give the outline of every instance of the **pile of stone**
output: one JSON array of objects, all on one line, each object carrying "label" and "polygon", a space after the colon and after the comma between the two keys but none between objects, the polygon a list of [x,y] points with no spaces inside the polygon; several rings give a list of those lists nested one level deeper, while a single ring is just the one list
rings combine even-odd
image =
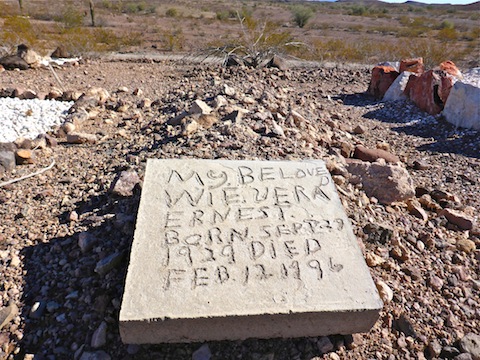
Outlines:
[{"label": "pile of stone", "polygon": [[73,65],[78,65],[79,58],[72,58],[70,54],[66,51],[64,47],[60,46],[55,49],[50,56],[43,57],[24,43],[17,46],[17,50],[15,54],[11,54],[1,57],[0,58],[0,72],[7,70],[26,70],[31,68],[34,69],[53,63],[58,65],[62,65],[66,63],[69,63]]},{"label": "pile of stone", "polygon": [[20,165],[35,164],[35,153],[48,147],[55,147],[59,141],[64,141],[71,144],[94,143],[97,139],[95,135],[83,133],[75,131],[81,122],[95,115],[90,114],[86,111],[103,104],[110,96],[107,90],[100,88],[89,88],[86,92],[53,90],[46,94],[38,94],[31,90],[24,90],[20,88],[4,88],[0,90],[0,97],[16,97],[20,99],[36,99],[40,98],[44,99],[75,102],[68,112],[67,116],[60,117],[65,120],[61,126],[56,126],[46,133],[42,133],[33,138],[22,137],[10,142],[0,142],[0,174],[4,172],[14,170],[16,165]]},{"label": "pile of stone", "polygon": [[393,101],[409,99],[422,110],[432,115],[442,114],[447,121],[458,127],[480,129],[480,77],[473,75],[477,73],[476,68],[469,71],[468,81],[463,81],[464,76],[452,61],[445,61],[433,69],[426,71],[423,62],[423,58],[401,60],[398,68],[392,64],[380,65],[374,67],[368,91],[373,97],[387,101]]}]

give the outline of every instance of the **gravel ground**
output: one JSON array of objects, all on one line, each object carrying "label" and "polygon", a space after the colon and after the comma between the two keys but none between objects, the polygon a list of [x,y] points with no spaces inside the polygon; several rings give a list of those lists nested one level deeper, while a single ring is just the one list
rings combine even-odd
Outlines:
[{"label": "gravel ground", "polygon": [[[0,315],[10,309],[13,317],[0,330],[0,358],[34,359],[205,359],[198,350],[203,344],[181,344],[129,346],[121,343],[118,332],[118,316],[141,187],[136,187],[131,196],[121,197],[108,191],[122,170],[134,170],[143,178],[146,158],[267,159],[328,159],[339,167],[335,177],[343,203],[361,243],[374,280],[392,291],[377,323],[369,333],[312,338],[210,342],[201,349],[215,359],[454,359],[476,358],[466,344],[477,341],[480,324],[480,233],[477,227],[464,231],[438,213],[444,208],[456,209],[466,218],[478,220],[480,205],[480,137],[478,132],[457,129],[441,120],[421,112],[408,102],[384,103],[375,101],[364,94],[369,82],[370,68],[350,65],[309,67],[281,71],[277,69],[223,69],[213,65],[192,65],[169,61],[115,62],[97,60],[56,71],[67,90],[83,92],[93,85],[109,90],[110,96],[104,104],[86,104],[83,108],[88,115],[77,121],[75,131],[95,135],[96,140],[82,144],[69,143],[62,128],[50,133],[59,141],[57,146],[41,146],[35,149],[35,164],[18,166],[11,172],[0,174],[0,182],[30,173],[57,161],[52,169],[42,174],[0,189]],[[385,205],[366,195],[362,187],[344,172],[341,165],[359,143],[370,148],[381,147],[398,156],[414,181],[418,195],[430,195],[431,201],[424,220],[412,215],[403,201]],[[49,70],[38,70],[1,73],[1,87],[22,87],[47,94],[56,84]],[[174,119],[199,99],[211,104],[219,94],[229,102],[216,115],[220,121],[192,128],[193,122],[181,121],[177,126]],[[103,278],[95,271],[100,261],[113,254],[119,255]],[[240,118],[230,117],[239,109],[249,110]]]}]

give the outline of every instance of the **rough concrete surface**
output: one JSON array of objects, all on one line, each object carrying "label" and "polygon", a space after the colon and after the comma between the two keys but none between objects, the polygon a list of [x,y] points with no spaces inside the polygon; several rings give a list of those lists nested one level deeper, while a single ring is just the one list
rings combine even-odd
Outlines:
[{"label": "rough concrete surface", "polygon": [[368,331],[378,317],[382,304],[325,164],[320,160],[303,162],[191,160],[148,160],[120,317],[120,331],[124,343],[159,343],[233,339],[314,336]]}]

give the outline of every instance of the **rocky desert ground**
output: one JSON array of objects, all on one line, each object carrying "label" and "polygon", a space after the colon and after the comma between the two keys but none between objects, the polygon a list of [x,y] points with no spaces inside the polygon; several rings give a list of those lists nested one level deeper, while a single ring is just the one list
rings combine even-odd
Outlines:
[{"label": "rocky desert ground", "polygon": [[[293,64],[282,69],[234,67],[169,60],[126,60],[88,59],[55,70],[63,90],[48,68],[0,73],[2,91],[30,89],[39,94],[53,94],[77,100],[69,123],[31,141],[21,139],[7,146],[30,151],[27,163],[0,174],[0,358],[5,359],[309,359],[480,359],[480,232],[478,225],[480,202],[480,137],[478,131],[461,129],[421,111],[407,101],[384,103],[366,95],[372,66],[325,63]],[[123,345],[118,334],[118,316],[146,163],[149,158],[252,159],[271,160],[324,159],[334,178],[340,196],[385,305],[378,321],[369,333],[312,338],[229,341],[189,344],[147,345]],[[356,172],[355,161],[378,170],[375,181],[384,181],[380,189]],[[13,183],[4,183],[48,167],[54,159],[54,165],[38,175]],[[199,106],[213,111],[192,114]]]}]

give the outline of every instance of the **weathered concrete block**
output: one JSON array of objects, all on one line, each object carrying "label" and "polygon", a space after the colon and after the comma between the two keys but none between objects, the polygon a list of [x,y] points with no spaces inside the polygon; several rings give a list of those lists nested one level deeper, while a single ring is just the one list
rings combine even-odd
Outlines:
[{"label": "weathered concrete block", "polygon": [[442,113],[446,120],[458,127],[470,128],[473,129],[480,130],[480,88],[472,85],[460,82],[456,82],[451,90],[444,109]]},{"label": "weathered concrete block", "polygon": [[378,318],[382,304],[324,161],[286,162],[193,160],[148,160],[120,316],[120,333],[124,343],[148,343],[181,342],[233,339],[315,336],[334,334],[348,334],[368,331]]}]

